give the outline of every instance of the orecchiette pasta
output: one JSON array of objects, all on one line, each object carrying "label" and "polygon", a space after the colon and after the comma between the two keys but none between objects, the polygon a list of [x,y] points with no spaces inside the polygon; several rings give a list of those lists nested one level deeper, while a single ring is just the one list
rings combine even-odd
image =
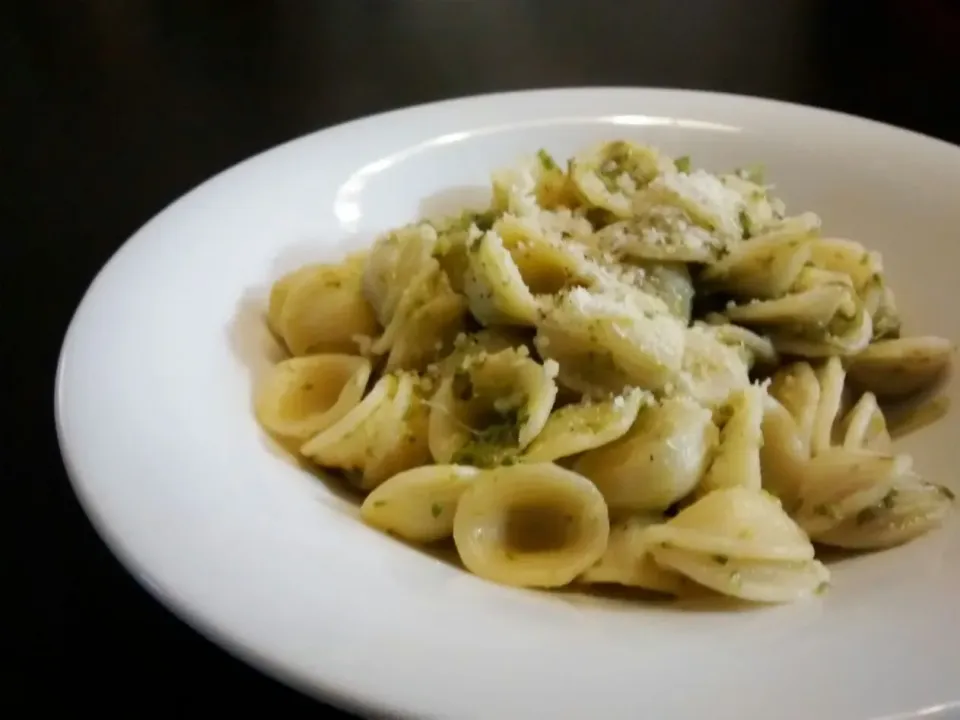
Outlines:
[{"label": "orecchiette pasta", "polygon": [[757,168],[716,174],[634,142],[621,140],[594,144],[561,165],[543,150],[492,174],[490,206],[440,218],[427,218],[379,234],[371,248],[335,264],[309,264],[276,280],[270,293],[265,322],[291,355],[277,364],[255,391],[254,416],[266,431],[323,470],[338,472],[365,494],[359,517],[373,528],[419,544],[452,542],[466,570],[504,585],[545,588],[613,584],[677,595],[691,587],[754,602],[788,602],[826,588],[830,571],[816,559],[816,546],[872,551],[906,542],[941,525],[950,511],[953,491],[924,480],[894,439],[947,413],[947,397],[933,394],[950,372],[954,345],[944,338],[906,336],[880,253],[850,239],[821,237],[821,219],[812,212],[791,215]]}]

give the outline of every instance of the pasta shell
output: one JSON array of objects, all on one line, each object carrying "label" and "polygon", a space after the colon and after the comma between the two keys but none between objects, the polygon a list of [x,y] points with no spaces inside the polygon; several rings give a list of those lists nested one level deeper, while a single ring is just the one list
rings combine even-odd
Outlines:
[{"label": "pasta shell", "polygon": [[829,580],[829,573],[814,557],[814,549],[806,535],[786,514],[777,500],[767,493],[738,486],[714,491],[704,496],[667,522],[647,529],[646,538],[655,561],[662,567],[679,573],[720,593],[756,602],[787,602],[815,593]]},{"label": "pasta shell", "polygon": [[383,332],[371,345],[371,352],[378,355],[388,354],[387,369],[420,369],[452,346],[452,342],[462,329],[466,310],[464,300],[453,291],[437,260],[429,258],[422,264],[420,269],[402,293],[398,302],[391,312],[391,319]]},{"label": "pasta shell", "polygon": [[590,481],[577,474],[549,463],[517,465],[485,471],[476,477],[460,498],[454,519],[453,536],[458,553],[466,568],[476,575],[506,585],[530,587],[557,587],[567,585],[599,559],[607,546],[609,527],[607,508],[600,493]]},{"label": "pasta shell", "polygon": [[279,307],[276,322],[277,330],[290,352],[296,356],[320,353],[356,353],[360,347],[360,338],[368,338],[376,335],[379,328],[374,314],[360,289],[363,256],[358,256],[338,265],[314,265],[309,272],[296,273],[271,301]]},{"label": "pasta shell", "polygon": [[392,476],[368,494],[360,508],[361,518],[369,525],[416,543],[430,543],[452,536],[455,511],[461,495],[480,473],[476,468],[453,465],[433,465],[411,469]]},{"label": "pasta shell", "polygon": [[649,183],[662,172],[674,170],[673,162],[662,156],[654,149],[623,141],[601,143],[576,155],[570,163],[570,177],[577,190],[587,205],[605,210],[620,218],[627,218],[633,215],[632,199],[638,189]]},{"label": "pasta shell", "polygon": [[749,242],[734,245],[728,255],[721,260],[705,268],[701,278],[706,283],[740,297],[771,299],[781,297],[792,288],[809,259],[811,250],[809,240],[812,229],[802,228],[801,232],[777,232],[753,239]]},{"label": "pasta shell", "polygon": [[738,487],[759,491],[762,485],[761,478],[760,449],[763,443],[762,426],[764,411],[765,390],[756,384],[735,392],[730,401],[730,415],[720,432],[718,448],[698,490],[701,495],[723,488]]},{"label": "pasta shell", "polygon": [[845,372],[839,358],[831,357],[815,371],[820,391],[812,428],[810,447],[812,455],[816,455],[830,447],[833,435],[833,430],[841,410],[843,395]]},{"label": "pasta shell", "polygon": [[891,438],[886,425],[886,421],[874,395],[868,391],[862,395],[856,403],[847,413],[841,421],[839,429],[839,434],[842,440],[842,446],[847,449],[864,449],[884,453],[889,453],[891,446]]},{"label": "pasta shell", "polygon": [[362,285],[364,295],[376,314],[378,320],[384,326],[389,325],[404,293],[411,287],[431,258],[438,240],[437,230],[426,222],[403,227],[380,236],[374,243],[363,270]]},{"label": "pasta shell", "polygon": [[805,452],[809,452],[812,442],[819,404],[821,390],[819,381],[813,368],[808,362],[798,362],[776,371],[769,387],[769,394],[785,408],[795,420],[798,434]]},{"label": "pasta shell", "polygon": [[699,482],[706,470],[717,441],[718,431],[712,420],[711,412],[688,398],[679,397],[664,400],[660,405],[643,409],[629,432],[617,441],[584,453],[574,465],[574,469],[594,482],[612,509],[630,511],[662,511],[691,492]]},{"label": "pasta shell", "polygon": [[684,212],[691,222],[715,233],[724,239],[736,241],[743,237],[740,216],[745,206],[742,197],[735,191],[726,186],[718,177],[698,168],[688,173],[670,171],[658,173],[633,199],[633,212],[640,216],[652,208],[665,206],[677,208]]},{"label": "pasta shell", "polygon": [[642,406],[653,402],[652,394],[631,387],[624,393],[604,401],[592,401],[588,397],[579,402],[553,411],[543,428],[523,454],[523,460],[527,462],[547,462],[574,455],[605,445],[616,440],[629,431]]},{"label": "pasta shell", "polygon": [[736,347],[723,343],[712,330],[701,325],[686,329],[683,360],[676,384],[683,393],[712,408],[724,404],[734,392],[750,386],[749,367],[742,353]]},{"label": "pasta shell", "polygon": [[779,501],[770,494],[738,486],[711,492],[679,512],[676,516],[665,523],[647,529],[647,538],[651,543],[708,555],[718,554],[731,558],[754,560],[806,561],[814,558],[814,550],[806,534],[784,511]]},{"label": "pasta shell", "polygon": [[812,458],[805,464],[805,473],[801,485],[801,503],[793,515],[796,520],[815,540],[823,533],[839,525],[844,519],[880,502],[901,478],[912,473],[912,462],[907,455],[890,456],[863,450],[851,450],[840,448],[832,448]]},{"label": "pasta shell", "polygon": [[[622,303],[600,295],[595,295],[582,288],[564,292],[546,306],[538,327],[537,348],[545,356],[556,360],[560,364],[561,382],[569,382],[571,387],[587,392],[592,387],[599,387],[601,395],[611,391],[619,394],[627,384],[655,391],[675,379],[682,361],[685,336],[685,327],[670,315],[648,315],[625,299]],[[618,387],[620,380],[627,381]]]},{"label": "pasta shell", "polygon": [[578,581],[585,584],[611,584],[641,588],[667,594],[676,595],[682,591],[684,582],[683,577],[677,573],[663,568],[656,563],[649,551],[644,532],[647,527],[663,521],[658,515],[634,515],[611,525],[606,549],[598,561],[579,576]]},{"label": "pasta shell", "polygon": [[770,339],[747,328],[729,323],[723,315],[711,314],[706,317],[706,323],[696,322],[694,327],[707,327],[717,340],[736,349],[743,359],[749,370],[756,365],[774,367],[780,364],[780,358],[775,347]]},{"label": "pasta shell", "polygon": [[794,418],[787,409],[774,398],[767,395],[764,399],[764,415],[762,425],[763,441],[760,451],[761,477],[763,489],[770,492],[780,499],[788,513],[792,513],[801,503],[801,490],[806,468],[806,463],[809,458],[809,434],[805,437]]},{"label": "pasta shell", "polygon": [[542,365],[520,350],[508,349],[495,354],[468,356],[459,372],[444,378],[431,401],[429,428],[429,448],[437,463],[457,463],[488,467],[513,459],[536,438],[547,422],[556,397],[555,364],[548,362]]},{"label": "pasta shell", "polygon": [[860,550],[874,550],[888,548],[908,542],[939,527],[950,512],[954,495],[949,489],[925,482],[915,477],[908,477],[898,482],[879,503],[865,507],[828,530],[818,534],[817,540],[824,544],[847,549]]},{"label": "pasta shell", "polygon": [[741,217],[744,238],[752,238],[762,234],[769,228],[775,225],[783,218],[785,211],[784,202],[772,195],[768,187],[736,174],[721,176],[721,180],[726,186],[740,195],[744,205]]},{"label": "pasta shell", "polygon": [[464,281],[464,289],[472,314],[484,325],[498,324],[531,325],[536,324],[538,307],[536,300],[522,278],[520,271],[500,236],[491,231],[485,234],[468,248],[468,269]]},{"label": "pasta shell", "polygon": [[573,208],[581,203],[571,179],[560,168],[547,152],[541,150],[537,155],[522,158],[513,166],[499,169],[492,174],[493,204],[499,210],[522,216],[539,212],[541,208],[553,209],[563,206]]},{"label": "pasta shell", "polygon": [[289,359],[276,364],[258,389],[255,400],[256,417],[263,427],[279,437],[302,441],[320,432],[338,421],[360,402],[371,374],[371,363],[364,358],[345,355],[316,355]]},{"label": "pasta shell", "polygon": [[431,460],[427,440],[428,409],[419,396],[415,375],[408,373],[391,373],[380,378],[366,397],[340,420],[305,443],[301,448],[301,453],[323,467],[344,470],[360,489],[371,490],[391,476],[406,470],[426,464]]},{"label": "pasta shell", "polygon": [[722,594],[754,602],[769,603],[784,603],[793,602],[820,592],[828,585],[830,578],[829,570],[818,560],[796,562],[775,560],[731,560],[722,555],[709,556],[660,547],[652,548],[652,555],[661,567],[683,575],[700,584]]},{"label": "pasta shell", "polygon": [[859,387],[872,392],[880,398],[898,398],[913,394],[939,384],[944,379],[951,364],[954,349],[951,341],[933,336],[914,337],[879,341],[870,345],[851,359],[848,368],[850,380]]},{"label": "pasta shell", "polygon": [[725,250],[727,242],[714,233],[691,222],[683,210],[672,207],[656,207],[640,216],[610,224],[598,231],[591,242],[601,253],[610,253],[616,257],[642,261],[666,261],[684,263],[706,263],[714,261]]}]

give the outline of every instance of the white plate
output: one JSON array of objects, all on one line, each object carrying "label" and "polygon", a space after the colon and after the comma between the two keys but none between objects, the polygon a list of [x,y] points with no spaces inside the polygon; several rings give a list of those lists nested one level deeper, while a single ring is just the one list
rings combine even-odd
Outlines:
[{"label": "white plate", "polygon": [[[706,93],[634,89],[589,89],[504,94],[440,103],[369,118],[310,135],[255,157],[201,185],[158,215],[125,244],[94,281],[73,320],[62,350],[56,403],[61,446],[77,494],[103,538],[139,580],[185,620],[255,666],[310,693],[366,712],[442,718],[736,718],[850,720],[884,717],[960,717],[960,527],[955,519],[944,529],[898,549],[837,563],[832,590],[817,601],[737,612],[710,612],[511,589],[492,585],[361,525],[355,506],[269,448],[251,414],[251,380],[270,362],[272,345],[260,316],[269,282],[308,259],[337,257],[389,226],[485,197],[490,170],[540,146],[562,156],[599,138],[634,138],[719,170],[763,161],[790,209],[819,211],[828,233],[853,237],[882,251],[910,330],[960,338],[955,296],[960,252],[960,149],[926,137],[848,116],[770,101]],[[956,413],[904,443],[928,477],[956,488],[960,451]]]}]

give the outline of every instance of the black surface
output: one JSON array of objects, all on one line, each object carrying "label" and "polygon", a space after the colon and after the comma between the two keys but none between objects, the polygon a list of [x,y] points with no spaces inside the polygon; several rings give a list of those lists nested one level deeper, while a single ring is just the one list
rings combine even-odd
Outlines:
[{"label": "black surface", "polygon": [[931,0],[894,1],[694,0],[565,2],[561,0],[358,0],[223,1],[26,0],[8,8],[0,30],[2,74],[0,158],[5,349],[9,429],[3,439],[4,523],[4,560],[7,594],[19,602],[6,627],[4,649],[14,655],[12,690],[30,690],[31,707],[60,702],[73,709],[171,712],[264,704],[264,710],[287,718],[317,712],[321,707],[234,661],[161,608],[119,566],[92,531],[68,487],[55,440],[51,407],[56,354],[70,315],[95,272],[140,224],[200,181],[255,152],[300,134],[368,113],[436,99],[496,90],[563,85],[650,85],[713,89],[782,98],[871,116],[960,143],[960,10],[955,2]]}]

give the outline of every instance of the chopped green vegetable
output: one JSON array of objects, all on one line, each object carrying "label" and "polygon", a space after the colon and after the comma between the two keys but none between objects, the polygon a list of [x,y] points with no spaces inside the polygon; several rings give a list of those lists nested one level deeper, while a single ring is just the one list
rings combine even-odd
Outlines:
[{"label": "chopped green vegetable", "polygon": [[865,508],[858,512],[855,518],[856,525],[862,525],[867,524],[873,521],[878,517],[880,510],[879,508],[874,506]]},{"label": "chopped green vegetable", "polygon": [[680,157],[675,160],[675,164],[678,171],[685,174],[689,173],[691,169],[691,160],[690,156],[685,155]]},{"label": "chopped green vegetable", "polygon": [[955,501],[956,497],[955,493],[949,488],[945,486],[938,486],[938,490],[946,499],[950,501]]},{"label": "chopped green vegetable", "polygon": [[443,511],[443,507],[438,503],[433,503],[431,507],[431,514],[433,518],[437,518]]},{"label": "chopped green vegetable", "polygon": [[557,164],[549,153],[543,149],[537,151],[537,156],[543,169],[549,171],[555,170],[559,169]]},{"label": "chopped green vegetable", "polygon": [[715,562],[721,565],[725,565],[729,562],[729,558],[725,555],[714,555],[713,558]]}]

